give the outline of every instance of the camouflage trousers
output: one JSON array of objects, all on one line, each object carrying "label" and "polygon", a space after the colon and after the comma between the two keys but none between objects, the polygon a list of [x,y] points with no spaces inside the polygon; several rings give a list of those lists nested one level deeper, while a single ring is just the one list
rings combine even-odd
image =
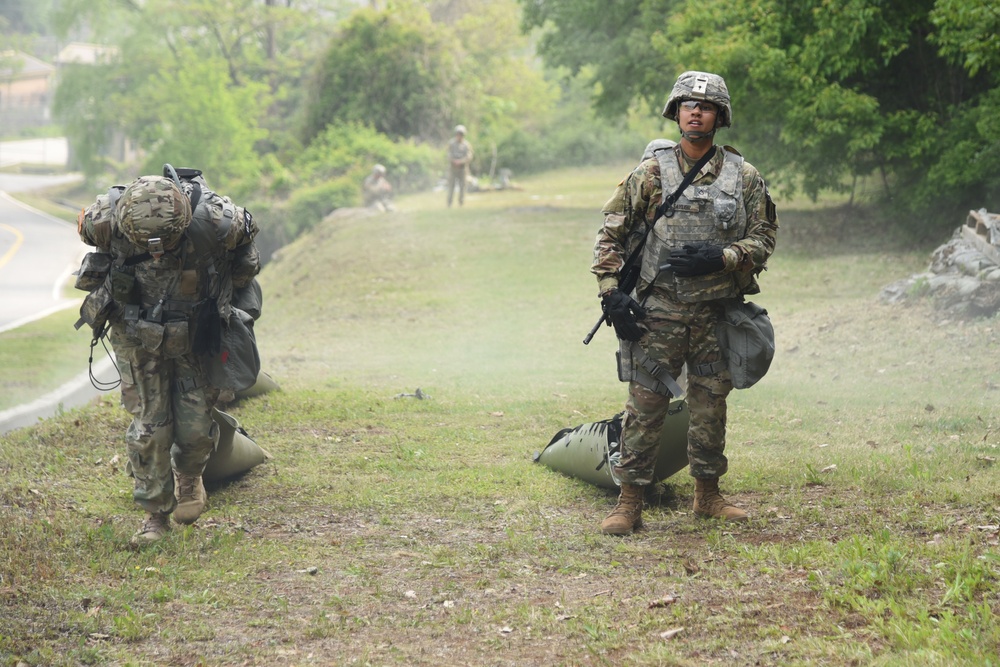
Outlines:
[{"label": "camouflage trousers", "polygon": [[452,204],[453,196],[456,184],[459,190],[458,201],[461,206],[464,202],[464,198],[466,189],[467,173],[467,167],[464,165],[460,167],[451,166],[448,171],[447,188],[447,202],[449,206]]},{"label": "camouflage trousers", "polygon": [[117,366],[122,378],[121,399],[123,407],[131,414],[133,419],[126,432],[127,463],[126,470],[134,481],[133,498],[145,511],[170,513],[175,507],[173,470],[189,475],[201,474],[218,440],[220,429],[211,416],[220,391],[209,386],[196,357],[190,355],[169,359],[147,351],[136,341],[124,335],[115,326],[110,337],[115,353]]},{"label": "camouflage trousers", "polygon": [[[687,406],[689,413],[688,444],[689,472],[695,478],[719,477],[727,473],[728,461],[724,454],[726,431],[727,406],[726,399],[733,387],[728,369],[707,376],[694,373],[696,366],[719,361],[722,357],[716,334],[716,326],[722,309],[712,302],[684,303],[663,297],[646,299],[647,317],[639,323],[645,334],[638,344],[655,362],[668,369],[673,377],[679,377],[686,362],[688,366]],[[620,460],[614,471],[620,481],[632,484],[648,484],[657,482],[654,475],[660,437],[670,399],[631,381],[624,415]]]}]

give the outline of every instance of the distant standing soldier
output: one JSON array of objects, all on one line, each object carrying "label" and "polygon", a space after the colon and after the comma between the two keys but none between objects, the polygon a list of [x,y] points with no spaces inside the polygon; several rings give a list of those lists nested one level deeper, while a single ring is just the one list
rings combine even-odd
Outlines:
[{"label": "distant standing soldier", "polygon": [[362,185],[364,198],[364,206],[374,208],[383,211],[393,211],[392,195],[393,189],[386,177],[386,167],[380,164],[376,164],[369,175],[365,178]]},{"label": "distant standing soldier", "polygon": [[461,207],[464,203],[464,198],[469,167],[474,155],[472,145],[465,139],[466,131],[465,126],[460,124],[455,127],[455,135],[449,142],[447,149],[449,165],[447,191],[447,201],[449,208],[452,204],[454,191],[457,182],[459,189],[458,203]]},{"label": "distant standing soldier", "polygon": [[[597,237],[592,271],[598,278],[601,303],[621,342],[620,378],[630,382],[621,438],[621,457],[611,471],[622,484],[618,504],[601,524],[602,533],[623,535],[640,526],[644,486],[657,481],[652,476],[671,393],[651,375],[666,372],[676,379],[686,364],[688,375],[687,403],[689,412],[688,453],[690,473],[695,479],[694,515],[733,521],[747,520],[747,514],[727,501],[719,492],[719,478],[727,472],[728,462],[724,454],[727,418],[727,397],[734,386],[715,331],[723,310],[721,300],[759,292],[756,278],[774,249],[778,225],[775,209],[761,175],[732,148],[713,144],[717,129],[731,126],[732,109],[727,86],[720,75],[687,71],[676,80],[662,115],[678,123],[681,139],[677,145],[663,147],[643,162],[622,182],[604,209],[605,221]],[[628,295],[618,289],[623,259],[645,237],[636,291]]]},{"label": "distant standing soldier", "polygon": [[105,270],[99,271],[81,310],[82,317],[94,330],[96,340],[110,324],[110,337],[121,379],[121,405],[133,415],[126,434],[128,462],[126,468],[134,483],[133,498],[147,515],[131,542],[134,547],[161,539],[170,528],[170,516],[180,523],[191,524],[205,511],[207,498],[201,475],[219,437],[219,427],[211,415],[221,390],[210,382],[209,359],[217,359],[224,328],[230,328],[230,315],[246,315],[233,306],[234,293],[249,287],[259,269],[259,255],[253,241],[258,229],[249,212],[209,190],[199,170],[175,170],[167,165],[173,176],[142,176],[126,187],[114,186],[78,216],[78,231],[84,243],[97,247]]}]

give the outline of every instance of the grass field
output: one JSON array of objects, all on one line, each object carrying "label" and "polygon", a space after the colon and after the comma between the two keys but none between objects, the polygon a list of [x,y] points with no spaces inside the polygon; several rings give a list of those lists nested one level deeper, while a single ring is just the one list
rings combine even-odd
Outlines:
[{"label": "grass field", "polygon": [[622,408],[625,388],[614,378],[614,334],[603,328],[589,347],[580,342],[600,313],[589,263],[600,208],[624,168],[560,171],[523,182],[524,190],[470,195],[464,208],[446,209],[440,192],[402,198],[394,214],[340,212],[282,251],[261,275],[266,299],[257,334],[265,367],[283,388],[229,409],[275,458],[238,479],[210,487],[210,508],[194,527],[177,527],[157,546],[135,553],[126,546],[140,519],[123,469],[125,416],[115,398],[0,438],[0,665],[753,665],[1000,666],[1000,486],[997,482],[1000,335],[995,320],[947,321],[927,305],[886,306],[877,299],[883,285],[925,269],[933,244],[911,242],[893,225],[874,226],[858,210],[793,203],[778,206],[783,229],[759,299],[774,319],[779,350],[769,375],[753,389],[731,395],[725,493],[754,517],[744,526],[696,520],[690,511],[693,481],[683,472],[668,480],[671,494],[645,514],[646,529],[623,539],[601,536],[597,525],[613,504],[614,495],[534,464],[532,458],[560,428],[611,416]]}]

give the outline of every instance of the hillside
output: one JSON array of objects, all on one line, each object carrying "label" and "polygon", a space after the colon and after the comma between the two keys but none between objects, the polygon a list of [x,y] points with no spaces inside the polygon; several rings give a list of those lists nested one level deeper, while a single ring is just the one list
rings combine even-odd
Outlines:
[{"label": "hillside", "polygon": [[646,516],[647,529],[622,540],[600,536],[597,525],[613,503],[613,495],[533,464],[531,458],[559,428],[610,416],[622,408],[625,391],[615,378],[613,332],[603,328],[589,347],[580,342],[599,314],[589,262],[601,206],[624,169],[558,171],[524,182],[524,190],[471,195],[464,208],[447,209],[439,192],[404,198],[393,215],[343,209],[281,252],[260,276],[266,299],[257,332],[265,367],[283,390],[243,402],[230,410],[275,459],[237,480],[210,488],[210,509],[194,527],[178,528],[158,546],[136,554],[124,548],[139,520],[122,467],[125,418],[115,399],[0,438],[0,664],[403,665],[982,665],[998,659],[1000,600],[996,474],[1000,337],[993,321],[947,322],[925,307],[888,307],[877,302],[880,287],[925,267],[930,246],[915,246],[889,228],[875,234],[859,210],[779,203],[782,232],[758,302],[771,311],[779,352],[767,379],[730,399],[728,495],[755,517],[740,527],[695,520],[690,512],[693,483],[684,472],[669,480],[671,494]]}]

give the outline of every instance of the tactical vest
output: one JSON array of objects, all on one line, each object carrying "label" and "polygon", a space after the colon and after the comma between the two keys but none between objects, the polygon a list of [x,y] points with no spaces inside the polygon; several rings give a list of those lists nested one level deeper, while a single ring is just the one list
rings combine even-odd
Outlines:
[{"label": "tactical vest", "polygon": [[[638,288],[640,294],[646,293],[652,286],[663,289],[683,302],[697,302],[738,296],[740,291],[733,274],[721,272],[687,278],[677,276],[668,269],[660,270],[661,265],[667,264],[670,251],[691,243],[706,243],[728,245],[741,239],[745,235],[748,221],[743,201],[742,156],[719,147],[725,156],[720,174],[711,184],[693,183],[681,193],[672,209],[656,220],[644,248]],[[662,197],[672,194],[681,184],[683,177],[675,150],[658,150],[655,155],[659,163]]]},{"label": "tactical vest", "polygon": [[[178,248],[155,258],[135,247],[118,228],[116,218],[112,217],[111,253],[113,257],[112,268],[112,294],[119,306],[138,306],[143,317],[165,318],[171,320],[188,319],[199,305],[207,299],[216,299],[220,318],[228,318],[233,288],[227,252],[216,239],[224,237],[236,218],[237,208],[231,202],[208,191],[204,191],[193,209],[191,221]],[[130,276],[135,280],[130,289],[117,289],[114,272]],[[159,305],[159,312],[153,312]]]},{"label": "tactical vest", "polygon": [[217,347],[220,327],[231,315],[235,287],[248,287],[259,268],[259,255],[252,241],[229,251],[223,241],[231,232],[240,233],[233,225],[240,225],[252,239],[256,229],[250,214],[197,182],[184,181],[181,188],[192,198],[192,219],[178,247],[156,258],[133,245],[119,228],[115,208],[124,188],[116,186],[97,198],[96,204],[83,212],[80,219],[81,239],[103,251],[87,254],[76,285],[90,292],[82,307],[77,329],[86,321],[99,336],[108,320],[123,334],[141,343],[144,348],[172,357],[194,352],[199,355]]}]

